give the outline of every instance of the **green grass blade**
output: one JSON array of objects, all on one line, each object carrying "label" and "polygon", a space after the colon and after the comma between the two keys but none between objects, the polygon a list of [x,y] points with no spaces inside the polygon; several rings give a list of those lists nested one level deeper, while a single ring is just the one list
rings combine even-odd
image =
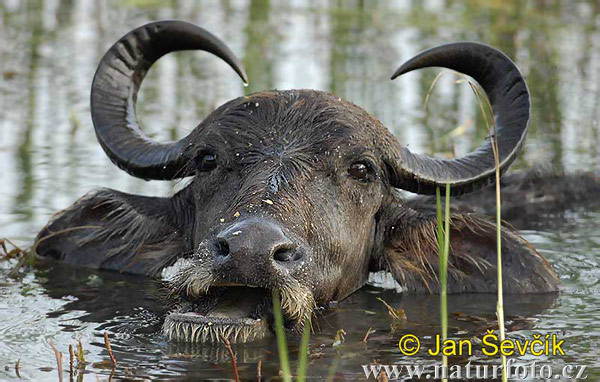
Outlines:
[{"label": "green grass blade", "polygon": [[[505,340],[504,312],[503,305],[503,286],[501,244],[501,213],[500,172],[499,155],[497,135],[497,126],[493,117],[491,126],[485,112],[486,108],[492,116],[494,111],[488,98],[484,96],[477,86],[469,82],[478,100],[481,112],[484,117],[486,126],[491,137],[492,148],[495,163],[496,197],[497,253],[497,283],[498,285],[497,308],[496,312],[499,326],[500,340]],[[503,370],[502,378],[503,382],[508,382],[508,377],[506,371],[506,356],[501,355]]]},{"label": "green grass blade", "polygon": [[445,211],[444,234],[443,257],[441,263],[440,277],[442,302],[441,306],[442,312],[442,336],[444,340],[447,339],[447,325],[448,327],[447,318],[447,270],[449,254],[450,224],[450,185],[449,182],[446,186]]},{"label": "green grass blade", "polygon": [[[442,332],[442,340],[447,340],[447,330],[448,324],[447,319],[448,315],[447,306],[447,267],[449,252],[450,222],[450,184],[446,184],[445,207],[445,211],[443,215],[442,211],[441,194],[439,186],[436,190],[437,224],[437,233],[439,260],[440,301],[440,313]],[[448,363],[447,356],[442,355],[442,365],[447,367]]]},{"label": "green grass blade", "polygon": [[309,337],[310,339],[311,322],[308,317],[305,321],[304,326],[299,354],[298,364],[297,379],[298,382],[304,382],[306,378],[307,368],[308,353]]},{"label": "green grass blade", "polygon": [[283,380],[286,382],[290,382],[292,381],[288,356],[288,350],[282,313],[279,293],[274,290],[272,294],[273,300],[273,309],[275,324],[275,328],[278,346],[278,350],[280,362],[280,367],[283,374]]},{"label": "green grass blade", "polygon": [[437,233],[438,247],[440,259],[440,270],[441,268],[441,257],[443,249],[443,217],[440,188],[436,186],[436,196],[437,218]]},{"label": "green grass blade", "polygon": [[340,359],[339,353],[332,361],[327,373],[326,382],[333,382],[336,375],[337,369],[339,365]]},{"label": "green grass blade", "polygon": [[[496,215],[497,251],[497,288],[498,292],[497,301],[497,316],[499,327],[500,337],[500,341],[504,341],[505,337],[504,313],[503,300],[503,284],[502,265],[501,230],[501,205],[500,182],[500,176],[498,155],[497,140],[494,140],[495,146],[494,154],[496,163],[496,202],[497,206],[496,211]],[[508,382],[508,376],[506,372],[506,356],[501,354],[501,359],[503,367],[503,382]]]}]

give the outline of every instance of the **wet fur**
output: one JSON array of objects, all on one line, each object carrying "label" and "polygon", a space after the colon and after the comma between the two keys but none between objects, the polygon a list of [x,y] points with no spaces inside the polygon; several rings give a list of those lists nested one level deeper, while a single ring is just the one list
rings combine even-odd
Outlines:
[{"label": "wet fur", "polygon": [[[438,266],[437,221],[433,208],[420,207],[419,214],[408,204],[397,225],[393,226],[396,233],[391,234],[391,242],[386,248],[382,267],[391,272],[401,285],[411,291],[424,291],[437,293],[439,289]],[[461,213],[454,210],[451,217],[450,252],[448,268],[448,293],[473,292],[485,292],[492,293],[497,290],[496,278],[496,226],[494,221],[488,217],[470,213]],[[549,263],[511,226],[505,222],[502,228],[503,265],[504,275],[504,292],[509,293],[544,292],[555,291],[559,280]]]},{"label": "wet fur", "polygon": [[[216,277],[208,268],[212,258],[202,249],[218,232],[237,218],[258,217],[274,220],[292,237],[306,246],[309,254],[305,268],[295,270],[285,277],[269,274],[219,275],[223,277],[242,278],[246,283],[280,291],[287,316],[301,323],[317,305],[345,298],[366,283],[369,271],[389,270],[408,291],[437,292],[437,243],[435,237],[435,215],[429,203],[407,202],[391,186],[387,154],[395,139],[381,123],[359,107],[327,93],[308,90],[264,92],[230,101],[217,109],[191,133],[197,159],[206,151],[215,152],[221,161],[217,171],[198,173],[194,180],[174,196],[166,198],[138,196],[105,189],[90,193],[54,217],[38,236],[37,254],[73,264],[139,274],[157,275],[162,268],[183,256],[196,259],[195,265],[183,271],[172,286],[174,291],[201,294],[211,288]],[[455,210],[452,221],[449,292],[489,292],[495,290],[495,225],[484,217]],[[509,226],[503,228],[503,253],[505,261],[505,291],[510,292],[545,292],[558,290],[560,283],[550,265]],[[346,169],[354,161],[368,158],[375,166],[372,182],[363,184],[348,177]],[[199,166],[194,160],[186,166]]]}]

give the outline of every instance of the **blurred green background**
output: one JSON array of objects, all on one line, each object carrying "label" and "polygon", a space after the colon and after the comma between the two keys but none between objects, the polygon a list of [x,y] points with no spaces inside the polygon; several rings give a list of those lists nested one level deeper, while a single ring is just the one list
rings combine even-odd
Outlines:
[{"label": "blurred green background", "polygon": [[129,30],[152,20],[177,18],[199,24],[223,39],[243,61],[251,82],[246,89],[226,65],[208,54],[189,52],[172,54],[158,61],[143,84],[138,111],[147,134],[163,140],[175,139],[188,133],[208,113],[223,102],[243,94],[267,89],[312,88],[330,91],[361,106],[382,120],[403,142],[416,151],[446,156],[460,155],[479,145],[486,133],[469,85],[455,83],[458,77],[444,74],[425,111],[422,102],[438,70],[425,70],[390,81],[389,76],[405,60],[421,50],[440,44],[461,40],[481,41],[499,48],[516,61],[526,77],[532,93],[533,115],[527,145],[515,167],[542,166],[556,171],[599,170],[599,126],[600,70],[599,1],[310,1],[154,1],[142,0],[76,1],[3,0],[0,4],[0,63],[1,67],[0,168],[2,183],[0,190],[0,229],[7,235],[29,240],[51,212],[68,205],[81,194],[99,184],[134,192],[164,194],[177,185],[164,183],[150,184],[131,178],[112,166],[96,142],[89,114],[89,91],[96,65],[107,48]]}]

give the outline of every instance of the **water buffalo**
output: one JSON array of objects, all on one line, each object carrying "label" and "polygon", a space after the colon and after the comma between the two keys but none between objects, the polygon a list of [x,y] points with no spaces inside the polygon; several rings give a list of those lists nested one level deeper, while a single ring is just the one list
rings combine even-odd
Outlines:
[{"label": "water buffalo", "polygon": [[[459,159],[436,159],[410,152],[381,123],[362,108],[326,92],[311,90],[265,91],[231,100],[215,110],[188,135],[177,142],[159,143],[145,136],[136,120],[136,97],[143,78],[153,63],[168,52],[197,49],[209,52],[223,59],[246,82],[246,75],[238,60],[222,41],[203,29],[179,20],[149,23],[128,33],[110,48],[99,64],[91,90],[91,113],[98,141],[112,162],[132,176],[148,180],[169,180],[193,176],[193,181],[171,197],[146,197],[105,189],[91,192],[54,217],[38,235],[37,254],[72,264],[131,273],[168,276],[169,300],[173,308],[165,319],[164,332],[168,338],[185,341],[215,341],[223,334],[240,343],[266,337],[271,331],[270,292],[279,292],[288,330],[298,330],[317,306],[347,297],[366,283],[370,272],[388,270],[407,291],[437,292],[437,255],[435,210],[403,200],[398,189],[429,195],[450,183],[452,195],[464,195],[494,182],[494,161],[489,138],[475,151]],[[522,147],[528,127],[530,104],[527,86],[515,64],[499,50],[477,43],[462,42],[437,47],[419,54],[400,67],[391,78],[416,69],[435,66],[449,68],[473,77],[485,90],[495,114],[502,173],[513,162]],[[493,292],[496,288],[496,251],[495,224],[489,218],[457,211],[452,215],[449,292]],[[510,227],[502,227],[504,290],[508,293],[557,291],[560,283],[550,264]]]}]

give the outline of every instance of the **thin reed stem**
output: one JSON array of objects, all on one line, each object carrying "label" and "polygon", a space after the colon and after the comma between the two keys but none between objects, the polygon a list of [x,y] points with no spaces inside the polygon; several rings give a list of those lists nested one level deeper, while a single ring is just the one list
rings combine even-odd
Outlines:
[{"label": "thin reed stem", "polygon": [[[472,83],[471,86],[475,92],[479,102],[480,109],[483,115],[489,132],[494,159],[495,169],[496,210],[497,255],[497,311],[496,311],[498,322],[501,342],[505,339],[504,312],[503,293],[502,258],[501,237],[501,213],[500,170],[500,163],[497,134],[497,127],[494,117],[490,126],[482,100],[485,100],[488,112],[493,116],[493,110],[488,98],[483,96]],[[506,370],[506,356],[501,354],[501,360],[503,368],[502,381],[507,382],[508,378]]]},{"label": "thin reed stem", "polygon": [[[442,334],[442,342],[447,339],[448,318],[447,301],[447,268],[449,253],[450,223],[450,183],[446,184],[445,206],[444,217],[442,215],[441,193],[439,187],[436,188],[437,226],[437,233],[439,257],[440,300],[440,307]],[[442,355],[442,365],[447,371],[448,362],[447,355]],[[443,381],[448,381],[444,377]]]},{"label": "thin reed stem", "polygon": [[283,374],[283,378],[284,382],[290,382],[292,381],[288,356],[288,349],[281,307],[280,296],[278,292],[275,289],[272,294],[273,300],[273,309],[275,324],[275,328],[278,346],[278,350],[280,362],[280,366]]},{"label": "thin reed stem", "polygon": [[[505,339],[503,289],[501,235],[501,203],[500,180],[500,163],[497,134],[497,127],[495,119],[493,117],[493,110],[488,98],[477,84],[473,83],[464,74],[458,74],[472,89],[476,97],[485,123],[490,137],[494,159],[495,171],[496,199],[497,267],[497,316],[501,341]],[[441,307],[442,313],[442,334],[445,340],[444,331],[448,329],[444,324],[444,320],[447,319],[447,313],[444,313],[444,309],[446,290],[443,289],[446,287],[445,271],[448,269],[442,269],[442,258],[445,253],[445,266],[447,266],[447,259],[446,240],[449,240],[442,231],[441,196],[439,186],[436,190],[437,205],[438,235],[438,246],[440,250],[440,295],[443,295]],[[443,74],[440,72],[431,85],[425,100],[425,109],[431,93],[434,87]],[[503,354],[501,357],[503,368],[502,382],[507,382],[508,378],[506,371],[506,358]],[[446,187],[446,212],[449,211],[449,184]],[[449,234],[448,227],[448,212],[447,212],[445,232]],[[491,124],[486,112],[486,108],[491,118]],[[442,236],[444,240],[444,247],[442,250]],[[442,362],[447,362],[446,356]],[[444,280],[442,280],[442,273],[444,273]]]},{"label": "thin reed stem", "polygon": [[[499,156],[496,126],[494,122],[494,129],[492,141],[496,171],[496,209],[497,241],[497,279],[498,285],[497,308],[497,316],[500,334],[500,341],[505,340],[504,312],[503,295],[502,255],[501,240],[501,203],[500,180]],[[503,370],[503,382],[508,382],[508,376],[506,370],[506,355],[501,355]]]},{"label": "thin reed stem", "polygon": [[105,346],[107,350],[113,367],[117,364],[116,358],[115,358],[109,341],[108,332],[105,332],[104,335]]},{"label": "thin reed stem", "polygon": [[299,354],[297,376],[297,382],[304,382],[306,378],[307,368],[308,354],[308,350],[311,326],[310,320],[308,317],[305,321],[303,331],[300,349],[299,350]]},{"label": "thin reed stem", "polygon": [[220,335],[221,340],[222,340],[226,347],[230,355],[231,360],[232,362],[232,366],[235,379],[235,382],[239,382],[239,374],[238,372],[236,359],[232,348],[231,345],[230,341],[222,335]]}]

